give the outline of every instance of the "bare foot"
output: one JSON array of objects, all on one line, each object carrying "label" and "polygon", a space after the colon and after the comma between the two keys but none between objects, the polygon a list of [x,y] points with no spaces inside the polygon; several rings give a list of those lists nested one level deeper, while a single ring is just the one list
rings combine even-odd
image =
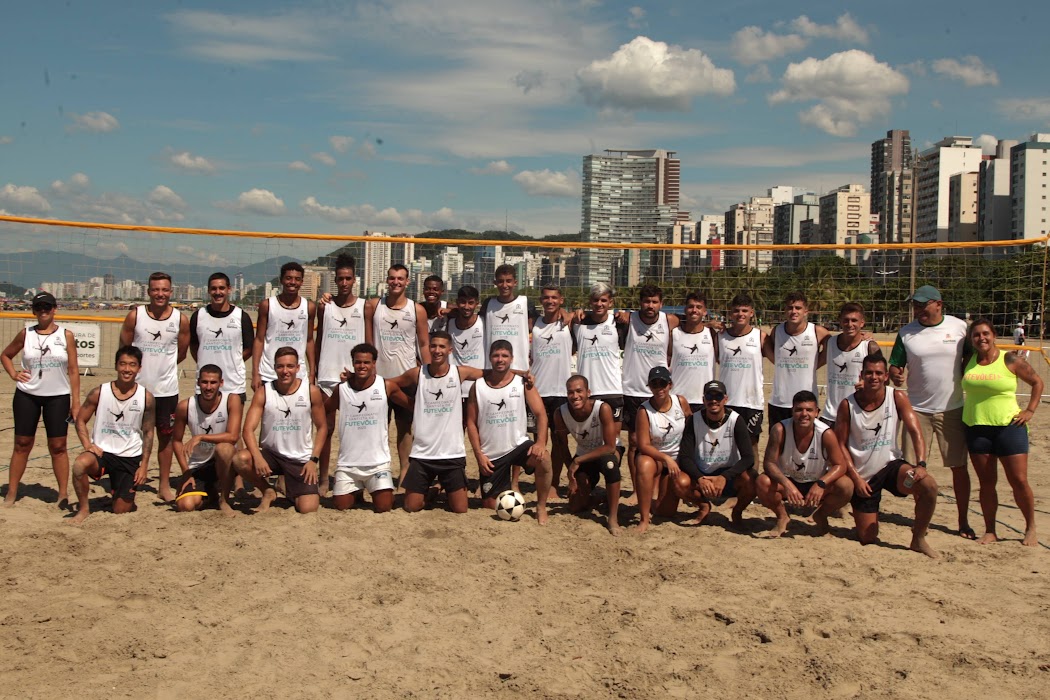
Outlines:
[{"label": "bare foot", "polygon": [[560,497],[556,488],[551,486],[548,496],[548,500],[559,500]]},{"label": "bare foot", "polygon": [[979,544],[988,544],[1000,541],[995,532],[987,532],[976,542]]},{"label": "bare foot", "polygon": [[789,517],[786,516],[782,518],[778,517],[775,527],[766,533],[765,537],[771,539],[780,538],[787,530],[790,521]]},{"label": "bare foot", "polygon": [[829,535],[831,530],[830,525],[828,521],[828,517],[819,512],[813,514],[812,519],[815,524],[818,535],[823,536]]},{"label": "bare foot", "polygon": [[89,516],[90,512],[88,509],[80,509],[75,516],[71,519],[70,523],[73,525],[78,525],[82,524],[85,519]]},{"label": "bare foot", "polygon": [[538,524],[542,526],[547,524],[548,518],[548,514],[546,506],[537,506],[536,519]]},{"label": "bare foot", "polygon": [[977,540],[976,535],[973,529],[966,523],[964,522],[959,524],[958,534],[961,538],[969,540]]},{"label": "bare foot", "polygon": [[685,521],[684,525],[700,525],[711,512],[712,508],[710,503],[705,503],[700,505],[699,509],[695,518]]},{"label": "bare foot", "polygon": [[174,501],[176,496],[175,492],[168,485],[159,489],[158,496],[162,502],[168,503]]},{"label": "bare foot", "polygon": [[738,528],[743,525],[743,508],[734,508],[731,513],[731,526]]},{"label": "bare foot", "polygon": [[5,498],[2,505],[5,507],[9,507],[14,505],[16,501],[16,497],[9,493]]},{"label": "bare foot", "polygon": [[221,501],[218,506],[218,510],[226,517],[235,517],[237,514],[235,510],[225,501]]},{"label": "bare foot", "polygon": [[639,524],[636,531],[640,534],[644,534],[647,530],[650,524],[650,520],[643,519]]},{"label": "bare foot", "polygon": [[258,513],[264,512],[269,509],[270,506],[277,497],[277,494],[275,490],[271,488],[267,488],[264,493],[260,504],[256,511]]},{"label": "bare foot", "polygon": [[1022,545],[1034,547],[1039,544],[1037,537],[1036,530],[1033,526],[1032,528],[1026,530],[1024,537],[1022,541]]},{"label": "bare foot", "polygon": [[621,529],[617,522],[609,522],[608,529],[611,535],[618,538],[621,534]]},{"label": "bare foot", "polygon": [[911,550],[924,554],[933,559],[939,559],[940,555],[928,544],[924,536],[913,536],[910,546]]}]

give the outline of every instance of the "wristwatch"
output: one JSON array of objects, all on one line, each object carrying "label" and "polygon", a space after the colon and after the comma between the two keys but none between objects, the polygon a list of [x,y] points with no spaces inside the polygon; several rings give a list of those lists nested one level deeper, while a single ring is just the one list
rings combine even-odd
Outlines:
[{"label": "wristwatch", "polygon": [[917,462],[916,466],[920,467],[925,469],[927,466],[927,464],[925,460],[921,460]]},{"label": "wristwatch", "polygon": [[315,462],[315,463],[319,462],[319,457],[317,456],[312,455],[308,458],[307,462]]},{"label": "wristwatch", "polygon": [[826,490],[827,486],[827,484],[821,479],[819,479],[814,483],[822,489]]}]

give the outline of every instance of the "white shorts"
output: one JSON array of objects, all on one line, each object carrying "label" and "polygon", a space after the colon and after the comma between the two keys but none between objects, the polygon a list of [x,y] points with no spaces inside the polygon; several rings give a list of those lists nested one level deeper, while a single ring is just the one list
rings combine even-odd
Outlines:
[{"label": "white shorts", "polygon": [[333,495],[338,496],[350,494],[363,490],[373,493],[379,490],[393,490],[394,486],[389,462],[371,467],[363,468],[338,466],[334,474],[334,484]]},{"label": "white shorts", "polygon": [[327,381],[318,381],[317,384],[320,389],[326,397],[331,397],[341,382],[338,381],[325,380]]}]

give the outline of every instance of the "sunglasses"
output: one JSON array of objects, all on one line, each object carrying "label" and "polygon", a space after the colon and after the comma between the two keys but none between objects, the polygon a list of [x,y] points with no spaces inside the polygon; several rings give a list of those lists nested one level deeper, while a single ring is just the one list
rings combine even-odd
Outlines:
[{"label": "sunglasses", "polygon": [[664,380],[653,380],[649,382],[649,387],[658,389],[661,388],[666,388],[670,383]]},{"label": "sunglasses", "polygon": [[49,311],[55,309],[56,307],[52,305],[48,304],[38,304],[32,306],[32,311],[35,312]]},{"label": "sunglasses", "polygon": [[725,395],[720,393],[714,392],[708,392],[703,395],[704,401],[720,401],[724,399]]}]

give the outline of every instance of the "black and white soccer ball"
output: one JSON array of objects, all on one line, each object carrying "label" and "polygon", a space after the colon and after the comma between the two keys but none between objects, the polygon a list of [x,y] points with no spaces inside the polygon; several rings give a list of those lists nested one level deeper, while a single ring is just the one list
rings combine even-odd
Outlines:
[{"label": "black and white soccer ball", "polygon": [[506,490],[497,496],[496,507],[496,514],[500,519],[510,521],[518,521],[523,515],[526,509],[524,497],[521,493],[513,490]]}]

